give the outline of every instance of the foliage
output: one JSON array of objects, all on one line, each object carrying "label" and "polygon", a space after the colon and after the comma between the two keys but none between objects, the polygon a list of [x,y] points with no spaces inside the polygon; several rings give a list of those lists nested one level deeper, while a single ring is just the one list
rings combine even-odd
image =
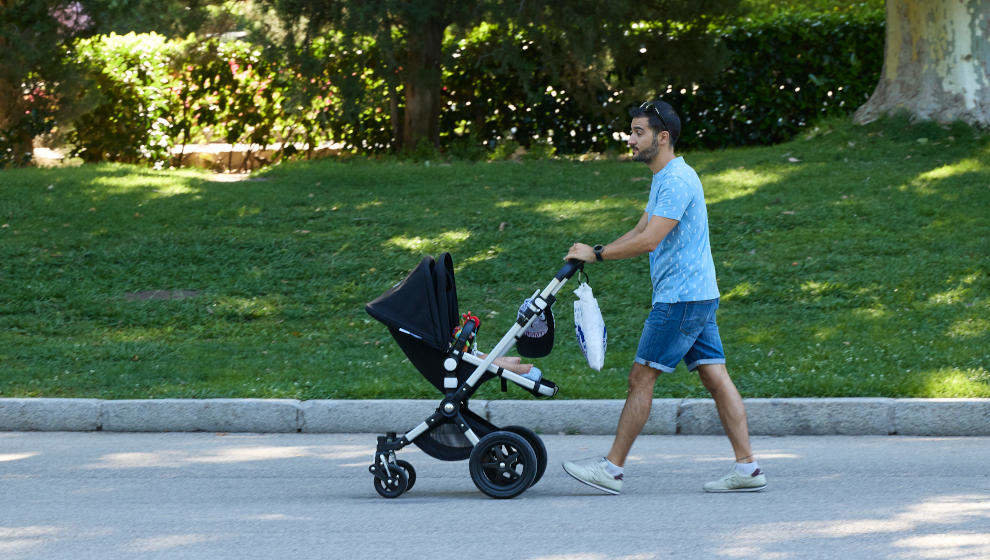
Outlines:
[{"label": "foliage", "polygon": [[666,79],[666,65],[649,63],[650,53],[687,50],[702,40],[693,35],[682,37],[651,25],[633,24],[628,40],[614,46],[615,65],[606,82],[582,90],[584,95],[593,92],[597,107],[589,109],[578,102],[574,93],[551,82],[541,92],[526,92],[515,68],[503,65],[501,57],[489,57],[484,54],[504,50],[506,41],[515,45],[531,65],[522,67],[522,73],[537,72],[542,55],[532,44],[493,29],[476,34],[453,47],[441,126],[451,137],[469,132],[493,146],[507,134],[524,144],[543,139],[563,153],[608,150],[614,143],[616,133],[628,125],[624,109],[649,97],[662,96],[681,112],[684,133],[678,144],[683,148],[715,148],[733,145],[766,144],[784,141],[818,118],[851,113],[870,95],[882,63],[884,13],[872,11],[861,14],[834,13],[811,16],[791,15],[712,28],[708,35],[724,46],[725,71],[698,81],[679,82]]},{"label": "foliage", "polygon": [[[503,36],[484,55],[509,72],[529,98],[548,83],[579,92],[601,80],[608,70],[609,46],[621,41],[630,22],[641,20],[668,20],[671,13],[685,22],[705,21],[709,14],[730,12],[740,0],[663,0],[644,4],[633,0],[616,0],[606,3],[591,3],[581,0],[518,2],[511,0],[491,0],[464,2],[377,0],[357,3],[338,0],[265,0],[281,17],[286,31],[284,46],[303,75],[318,65],[312,55],[312,43],[327,33],[337,33],[346,50],[363,50],[355,45],[370,38],[379,55],[367,66],[387,97],[387,116],[393,139],[401,141],[403,149],[413,149],[422,138],[439,144],[443,128],[438,123],[442,109],[444,45],[468,37],[478,28],[497,28]],[[540,54],[538,65],[514,42],[521,38],[534,45]],[[577,95],[586,108],[595,104],[594,95]],[[699,35],[703,26],[693,24],[681,33]],[[697,65],[681,64],[682,68],[698,69]],[[677,61],[673,53],[665,60]]]},{"label": "foliage", "polygon": [[91,104],[92,108],[75,119],[68,139],[74,146],[72,154],[90,162],[108,161],[130,162],[147,161],[160,163],[167,161],[172,143],[172,125],[166,117],[177,112],[177,100],[172,91],[172,82],[169,70],[177,45],[156,34],[138,34],[117,35],[112,33],[79,42],[77,46],[77,61],[90,85],[86,92],[87,100],[79,100],[80,104]]},{"label": "foliage", "polygon": [[[286,84],[289,79],[279,66],[262,57],[260,49],[246,42],[191,36],[185,40],[168,40],[159,34],[131,34],[125,35],[102,35],[79,43],[76,61],[93,87],[77,104],[87,108],[74,120],[69,139],[75,146],[74,154],[88,161],[151,162],[161,167],[172,162],[172,147],[196,141],[216,141],[264,146],[278,140],[287,145],[295,139],[310,138],[299,121],[285,118],[286,114],[313,118],[329,111],[329,106],[310,107],[308,112],[297,106],[294,112],[287,111]],[[292,147],[283,144],[283,152]]]},{"label": "foliage", "polygon": [[[635,162],[567,160],[448,164],[355,158],[345,163],[324,160],[275,166],[240,183],[216,182],[204,172],[102,164],[73,168],[0,171],[0,258],[5,264],[5,289],[0,294],[0,396],[136,398],[193,397],[380,398],[435,397],[435,390],[421,379],[382,326],[362,308],[410,271],[423,255],[453,252],[461,309],[482,317],[481,348],[490,349],[512,323],[521,300],[550,281],[574,240],[596,243],[616,238],[636,223],[649,189],[649,170]],[[746,397],[990,397],[990,277],[988,273],[990,183],[990,136],[964,126],[944,127],[888,121],[855,127],[845,118],[818,123],[787,144],[684,154],[704,182],[722,304],[718,316],[733,378]],[[588,271],[611,335],[603,371],[589,371],[569,330],[572,285],[562,289],[555,310],[559,332],[554,353],[536,364],[562,388],[558,398],[623,398],[628,369],[650,301],[646,259],[592,264]],[[657,383],[657,397],[701,397],[707,394],[697,377],[682,368]],[[478,398],[529,398],[515,389],[504,395],[490,382]]]},{"label": "foliage", "polygon": [[828,14],[813,16],[787,15],[769,20],[749,22],[729,27],[721,32],[721,38],[731,54],[725,71],[715,80],[692,84],[672,84],[657,92],[682,111],[684,132],[681,142],[683,146],[712,148],[756,144],[770,144],[790,139],[803,128],[823,117],[850,114],[868,99],[874,88],[882,65],[884,17],[882,12],[874,11],[862,15]]},{"label": "foliage", "polygon": [[[75,54],[70,49],[76,39],[121,29],[161,30],[182,34],[201,23],[207,8],[219,0],[0,0],[0,83],[0,167],[26,164],[31,160],[32,138],[51,132],[58,123],[68,123],[77,115],[77,108],[72,101],[82,97],[81,91],[89,86],[73,67]],[[131,97],[139,105],[148,101]]]}]

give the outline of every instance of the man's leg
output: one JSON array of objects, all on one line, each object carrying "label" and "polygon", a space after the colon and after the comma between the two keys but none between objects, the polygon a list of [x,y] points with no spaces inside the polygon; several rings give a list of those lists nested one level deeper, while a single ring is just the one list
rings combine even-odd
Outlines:
[{"label": "man's leg", "polygon": [[753,461],[752,452],[749,439],[747,417],[742,399],[737,389],[729,376],[725,364],[704,364],[698,366],[698,372],[703,384],[713,397],[724,430],[730,441],[738,463],[749,463]]},{"label": "man's leg", "polygon": [[650,415],[654,386],[660,371],[638,363],[634,363],[629,374],[629,385],[627,397],[618,424],[616,434],[612,447],[606,458],[616,466],[622,467],[635,440],[643,428]]}]

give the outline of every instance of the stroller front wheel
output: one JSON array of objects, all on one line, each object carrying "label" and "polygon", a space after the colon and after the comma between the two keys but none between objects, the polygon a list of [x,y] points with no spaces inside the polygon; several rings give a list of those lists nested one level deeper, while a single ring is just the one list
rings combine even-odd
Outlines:
[{"label": "stroller front wheel", "polygon": [[531,486],[538,470],[538,463],[536,455],[531,445],[523,436],[507,431],[494,431],[481,438],[472,450],[469,462],[470,473],[473,481],[480,491],[493,498],[506,499],[515,497]]},{"label": "stroller front wheel", "polygon": [[384,480],[377,477],[374,478],[374,485],[375,489],[382,497],[389,498],[396,498],[405,492],[410,487],[408,474],[402,467],[396,466],[390,467],[391,476]]}]

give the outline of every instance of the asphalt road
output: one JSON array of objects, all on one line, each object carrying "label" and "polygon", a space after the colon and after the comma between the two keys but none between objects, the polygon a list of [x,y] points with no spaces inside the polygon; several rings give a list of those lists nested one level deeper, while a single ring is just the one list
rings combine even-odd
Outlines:
[{"label": "asphalt road", "polygon": [[634,447],[622,496],[606,496],[571,479],[558,466],[562,460],[605,453],[611,436],[545,436],[551,463],[542,481],[514,500],[493,500],[478,492],[469,476],[467,462],[443,463],[411,447],[398,454],[417,468],[416,488],[395,500],[377,496],[367,469],[374,448],[375,434],[52,433],[0,432],[0,557],[4,559],[267,559],[300,558],[601,560],[606,559],[646,560],[667,558],[872,559],[990,559],[990,437],[922,438],[882,436],[756,437],[753,443],[770,482],[766,492],[751,494],[704,494],[700,486],[728,470],[729,443],[720,436],[643,436]]}]

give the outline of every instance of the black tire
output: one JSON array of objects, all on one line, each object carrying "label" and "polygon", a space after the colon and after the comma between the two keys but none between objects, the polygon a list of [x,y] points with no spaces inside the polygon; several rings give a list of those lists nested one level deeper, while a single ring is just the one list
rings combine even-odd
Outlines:
[{"label": "black tire", "polygon": [[544,443],[540,437],[534,432],[526,427],[513,425],[501,428],[501,430],[515,433],[525,438],[530,444],[536,454],[537,462],[537,472],[531,486],[535,485],[542,477],[546,471],[548,460],[548,454]]},{"label": "black tire", "polygon": [[395,466],[390,467],[392,473],[391,482],[384,481],[376,476],[374,479],[374,485],[375,489],[382,497],[389,498],[396,498],[405,492],[408,487],[408,476],[406,472],[402,467]]},{"label": "black tire", "polygon": [[502,431],[495,431],[483,437],[473,449],[469,461],[470,474],[474,483],[482,492],[491,497],[501,499],[513,498],[531,486],[537,472],[537,457],[532,447],[524,437],[512,432]]},{"label": "black tire", "polygon": [[396,460],[396,465],[397,465],[406,471],[408,482],[405,491],[410,491],[413,487],[415,483],[416,479],[416,472],[412,465],[408,461],[402,460]]}]

